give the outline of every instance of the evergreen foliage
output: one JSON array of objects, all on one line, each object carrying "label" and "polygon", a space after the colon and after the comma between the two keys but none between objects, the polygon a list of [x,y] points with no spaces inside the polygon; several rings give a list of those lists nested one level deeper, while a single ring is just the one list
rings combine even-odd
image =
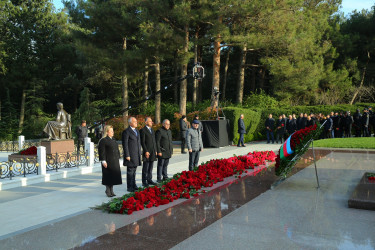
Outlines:
[{"label": "evergreen foliage", "polygon": [[[16,137],[19,130],[33,138],[40,136],[45,122],[55,118],[57,102],[63,102],[68,113],[73,114],[74,125],[85,119],[92,124],[106,118],[121,115],[123,108],[145,98],[145,92],[151,94],[179,77],[191,72],[194,56],[205,68],[206,78],[194,84],[191,78],[163,92],[148,104],[131,109],[130,114],[152,115],[173,120],[176,113],[202,111],[211,106],[212,88],[217,86],[226,98],[219,102],[224,106],[250,109],[267,108],[269,112],[299,112],[303,110],[325,112],[327,106],[314,107],[314,105],[334,105],[341,108],[354,110],[356,106],[337,106],[357,102],[375,102],[375,65],[374,61],[375,9],[356,11],[345,17],[337,11],[342,3],[338,0],[296,1],[280,0],[230,1],[210,0],[185,1],[139,0],[66,0],[64,11],[58,12],[54,9],[50,0],[28,1],[0,0],[0,88],[7,91],[0,92],[1,126],[0,139]],[[235,119],[237,113],[232,110],[231,115]],[[250,141],[261,130],[256,130]],[[225,79],[225,90],[222,84]]]}]

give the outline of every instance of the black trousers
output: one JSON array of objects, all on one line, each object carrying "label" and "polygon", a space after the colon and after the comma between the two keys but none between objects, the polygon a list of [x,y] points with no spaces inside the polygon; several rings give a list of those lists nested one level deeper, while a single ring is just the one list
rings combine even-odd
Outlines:
[{"label": "black trousers", "polygon": [[351,125],[347,125],[345,128],[345,136],[346,138],[350,138],[352,135],[351,130],[352,132],[352,125],[350,124]]},{"label": "black trousers", "polygon": [[369,131],[368,127],[363,126],[362,128],[363,132],[363,137],[369,137],[370,135],[369,136]]},{"label": "black trousers", "polygon": [[279,141],[279,139],[281,143],[284,143],[284,135],[283,134],[285,133],[277,133],[276,138],[276,143],[280,142]]},{"label": "black trousers", "polygon": [[77,155],[80,154],[81,150],[80,152],[81,145],[83,148],[84,151],[84,141],[77,140]]},{"label": "black trousers", "polygon": [[186,138],[182,137],[181,140],[181,152],[185,152],[186,140]]},{"label": "black trousers", "polygon": [[136,174],[137,166],[131,167],[132,166],[127,166],[127,189],[135,189],[136,186],[136,182],[135,178]]},{"label": "black trousers", "polygon": [[237,146],[245,145],[244,144],[244,133],[240,133],[240,135]]},{"label": "black trousers", "polygon": [[142,173],[142,182],[143,184],[147,184],[147,181],[151,181],[152,179],[152,173],[154,161],[145,161],[143,162]]},{"label": "black trousers", "polygon": [[158,158],[157,169],[157,180],[162,180],[162,176],[164,179],[168,178],[167,169],[169,162],[169,158]]},{"label": "black trousers", "polygon": [[194,152],[189,152],[189,171],[192,171],[194,167],[197,167],[198,165],[200,153],[200,151],[192,151]]}]

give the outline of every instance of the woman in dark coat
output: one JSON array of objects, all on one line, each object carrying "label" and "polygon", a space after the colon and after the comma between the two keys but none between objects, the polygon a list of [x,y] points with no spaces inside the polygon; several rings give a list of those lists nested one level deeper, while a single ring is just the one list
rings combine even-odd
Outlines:
[{"label": "woman in dark coat", "polygon": [[119,162],[120,154],[117,143],[113,137],[114,134],[113,127],[109,125],[106,125],[104,130],[104,134],[98,145],[99,157],[100,162],[101,160],[102,166],[102,184],[106,186],[106,190],[105,192],[108,197],[111,197],[115,196],[113,189],[113,185],[118,185],[122,184],[122,180],[120,166]]}]

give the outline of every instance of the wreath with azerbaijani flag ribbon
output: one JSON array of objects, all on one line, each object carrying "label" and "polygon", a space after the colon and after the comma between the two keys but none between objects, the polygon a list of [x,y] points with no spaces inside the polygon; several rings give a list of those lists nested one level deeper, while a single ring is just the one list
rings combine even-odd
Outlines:
[{"label": "wreath with azerbaijani flag ribbon", "polygon": [[316,124],[297,131],[290,135],[280,148],[279,153],[276,159],[275,172],[277,176],[281,176],[285,178],[290,172],[296,163],[300,158],[308,149],[312,139],[318,139],[320,134],[322,131],[322,127]]}]

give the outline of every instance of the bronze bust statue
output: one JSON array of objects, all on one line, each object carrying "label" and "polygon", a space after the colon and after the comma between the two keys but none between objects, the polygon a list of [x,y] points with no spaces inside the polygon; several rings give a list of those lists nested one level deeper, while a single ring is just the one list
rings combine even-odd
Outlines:
[{"label": "bronze bust statue", "polygon": [[48,140],[70,139],[72,138],[71,131],[71,117],[63,108],[63,104],[61,103],[57,103],[57,107],[58,111],[57,114],[56,121],[49,121],[46,125],[43,131],[49,136]]}]

